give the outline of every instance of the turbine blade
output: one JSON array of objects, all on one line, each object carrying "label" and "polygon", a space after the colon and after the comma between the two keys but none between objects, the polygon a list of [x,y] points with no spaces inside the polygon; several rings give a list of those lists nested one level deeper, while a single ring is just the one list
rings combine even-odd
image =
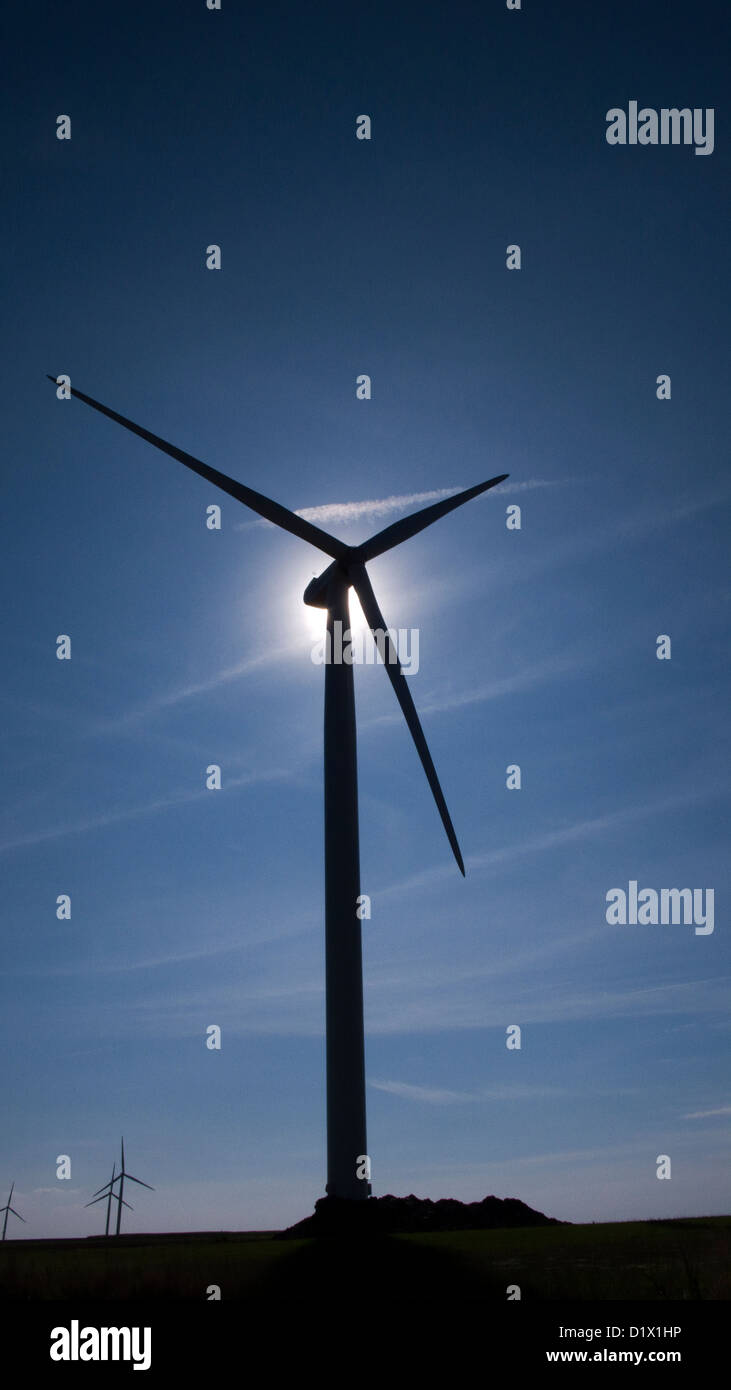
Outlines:
[{"label": "turbine blade", "polygon": [[436,772],[416,710],[393,643],[387,633],[386,626],[364,566],[351,566],[349,572],[351,580],[358,596],[367,622],[372,632],[379,629],[385,634],[385,668],[410,731],[429,783],[452,850],[461,873],[465,875],[464,863],[456,836]]},{"label": "turbine blade", "polygon": [[12,1197],[14,1189],[14,1181],[13,1183],[10,1192],[8,1206],[9,1206],[12,1200]]},{"label": "turbine blade", "polygon": [[19,1219],[25,1223],[25,1219],[20,1216],[21,1215],[14,1210],[15,1209],[10,1208],[9,1210]]},{"label": "turbine blade", "polygon": [[114,1176],[114,1168],[112,1178],[93,1194],[91,1195],[95,1196],[106,1191],[108,1189],[113,1187],[119,1180],[119,1175]]},{"label": "turbine blade", "polygon": [[[336,559],[344,559],[351,550],[347,545],[283,506],[200,461],[192,456],[81,392],[71,386],[71,394],[118,423],[183,464],[197,474],[274,524],[306,541]],[[55,383],[56,379],[49,375],[48,379]]]},{"label": "turbine blade", "polygon": [[[134,1208],[124,1199],[120,1199],[123,1200],[122,1201],[122,1205],[126,1207],[130,1210],[134,1210]],[[119,1198],[117,1198],[118,1202],[120,1200]]]},{"label": "turbine blade", "polygon": [[415,512],[381,531],[357,548],[358,559],[365,562],[381,554],[424,529],[437,520],[451,511],[503,481],[510,475],[504,474],[456,494],[446,499]]},{"label": "turbine blade", "polygon": [[154,1190],[154,1188],[150,1185],[142,1181],[137,1179],[130,1174],[125,1173],[125,1179],[134,1181],[140,1185],[144,1186],[150,1190]]},{"label": "turbine blade", "polygon": [[100,1201],[108,1200],[109,1194],[105,1193],[101,1196],[93,1198],[90,1202],[85,1204],[86,1207],[93,1205]]}]

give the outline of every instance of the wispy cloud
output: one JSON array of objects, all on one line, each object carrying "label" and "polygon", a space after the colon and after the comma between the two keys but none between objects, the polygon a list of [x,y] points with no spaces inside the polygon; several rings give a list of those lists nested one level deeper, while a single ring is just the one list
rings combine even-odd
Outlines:
[{"label": "wispy cloud", "polygon": [[711,1109],[692,1112],[686,1114],[681,1118],[688,1119],[702,1119],[710,1117],[725,1117],[731,1115],[731,1105],[727,1105]]},{"label": "wispy cloud", "polygon": [[374,1081],[368,1083],[373,1088],[406,1099],[440,1105],[475,1101],[476,1097],[474,1093],[433,1088],[396,1081]]},{"label": "wispy cloud", "polygon": [[574,478],[548,479],[538,479],[534,478],[520,481],[514,481],[508,480],[494,488],[494,495],[514,494],[539,489],[573,485],[580,481]]},{"label": "wispy cloud", "polygon": [[[295,514],[318,525],[337,524],[350,524],[363,520],[376,520],[410,508],[424,506],[455,494],[463,489],[463,485],[454,485],[444,488],[357,501],[341,501],[297,509]],[[570,479],[529,479],[515,482],[508,481],[494,488],[494,495],[518,493],[543,488],[549,488],[569,484]],[[234,529],[244,530],[254,526],[266,526],[274,524],[262,519],[238,523]]]},{"label": "wispy cloud", "polygon": [[[522,1025],[625,1019],[724,1015],[727,1008],[728,977],[684,980],[645,987],[610,987],[546,985],[546,975],[527,983],[516,977],[510,992],[492,987],[488,972],[482,971],[474,988],[444,980],[445,968],[440,959],[435,959],[429,979],[424,972],[416,985],[408,965],[383,988],[377,973],[366,972],[368,1037],[424,1035],[504,1027],[506,1017],[520,1017]],[[240,969],[228,971],[220,982],[209,980],[204,987],[191,976],[191,987],[160,988],[134,999],[104,1026],[115,1028],[119,1036],[188,1037],[191,1016],[215,1009],[215,1017],[231,1036],[323,1037],[324,980],[322,971],[312,966],[311,953],[298,949],[263,966],[260,979],[242,978]],[[513,1085],[465,1092],[380,1078],[380,1089],[410,1101],[439,1105],[550,1099],[566,1094],[565,1089]],[[75,1010],[75,1025],[93,1037],[99,1030],[99,1007],[92,1002]]]},{"label": "wispy cloud", "polygon": [[[199,787],[194,790],[186,790],[165,798],[161,798],[129,808],[107,812],[15,837],[0,844],[0,854],[45,842],[52,841],[71,835],[89,832],[117,823],[132,820],[182,806],[210,796],[208,789]],[[261,772],[246,774],[239,777],[227,777],[224,786],[226,790],[254,785],[265,782],[289,779],[293,775],[290,769],[272,769]]]},{"label": "wispy cloud", "polygon": [[[581,656],[561,655],[527,667],[508,676],[494,679],[483,685],[460,692],[454,691],[426,698],[419,702],[418,711],[420,716],[446,712],[473,704],[482,703],[533,688],[580,671],[586,673],[592,663],[585,651]],[[399,709],[394,709],[387,713],[359,722],[359,730],[402,722],[403,717]]]},{"label": "wispy cloud", "polygon": [[65,1186],[55,1188],[39,1187],[31,1190],[33,1195],[50,1195],[57,1196],[61,1195],[66,1198],[70,1196],[79,1194],[80,1189],[72,1189]]},{"label": "wispy cloud", "polygon": [[689,495],[684,500],[665,507],[644,505],[619,520],[615,534],[625,538],[643,537],[654,530],[680,523],[701,512],[725,505],[731,501],[731,488],[725,483],[722,487],[716,488],[699,495]]},{"label": "wispy cloud", "polygon": [[434,1033],[503,1026],[506,1017],[519,1016],[523,1024],[576,1023],[586,1020],[659,1017],[663,1016],[723,1014],[727,1006],[728,980],[707,979],[674,982],[646,988],[584,989],[546,989],[544,984],[533,983],[527,987],[517,979],[510,993],[472,989],[444,987],[439,966],[435,963],[431,984],[423,981],[419,990],[415,990],[405,968],[400,981],[394,980],[390,990],[379,995],[373,990],[369,1010],[369,1034],[376,1035]]},{"label": "wispy cloud", "polygon": [[189,682],[153,697],[124,713],[98,722],[90,728],[90,733],[105,734],[123,731],[126,727],[132,727],[162,711],[197,696],[208,693],[252,673],[277,665],[301,650],[301,644],[290,643],[250,656],[233,666],[220,669],[204,679],[196,682]]},{"label": "wispy cloud", "polygon": [[607,832],[635,821],[657,816],[712,798],[718,792],[715,788],[686,790],[639,805],[631,805],[601,816],[588,818],[525,840],[524,842],[473,857],[470,861],[471,868],[483,868],[528,854],[548,850],[587,839],[602,839]]},{"label": "wispy cloud", "polygon": [[[599,816],[577,821],[563,827],[526,838],[518,842],[500,847],[481,855],[466,857],[466,868],[472,872],[491,868],[528,856],[587,839],[602,839],[607,832],[638,820],[656,816],[714,798],[720,791],[714,786],[677,793],[665,798],[627,807]],[[446,857],[444,862],[409,878],[379,890],[379,897],[426,888],[454,873],[454,866]]]},{"label": "wispy cloud", "polygon": [[[695,496],[690,496],[671,505],[644,502],[619,516],[609,516],[598,525],[577,527],[561,544],[551,544],[539,550],[532,559],[523,561],[518,571],[509,568],[503,576],[499,567],[491,569],[491,584],[494,592],[505,584],[512,587],[518,582],[532,585],[538,576],[547,572],[556,575],[564,566],[579,565],[604,552],[616,550],[618,543],[625,542],[629,544],[643,543],[653,533],[685,523],[689,517],[725,506],[731,501],[731,488],[727,483]],[[475,580],[481,587],[484,581],[480,574]]]},{"label": "wispy cloud", "polygon": [[565,1089],[542,1086],[510,1086],[482,1089],[475,1091],[460,1091],[431,1087],[392,1080],[381,1081],[373,1080],[368,1083],[373,1088],[407,1100],[438,1105],[445,1105],[468,1102],[526,1100],[544,1099],[569,1094]]},{"label": "wispy cloud", "polygon": [[318,524],[333,523],[347,524],[363,519],[373,519],[390,515],[395,512],[441,500],[459,490],[456,486],[404,495],[394,495],[384,498],[332,503],[300,509],[297,513],[300,517]]}]

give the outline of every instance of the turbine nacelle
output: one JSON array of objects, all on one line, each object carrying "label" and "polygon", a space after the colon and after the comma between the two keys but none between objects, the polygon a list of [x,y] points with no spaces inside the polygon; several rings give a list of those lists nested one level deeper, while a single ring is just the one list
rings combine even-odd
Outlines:
[{"label": "turbine nacelle", "polygon": [[336,560],[330,565],[318,576],[312,579],[304,591],[303,600],[306,605],[318,608],[326,609],[330,607],[330,594],[333,583],[337,583],[340,587],[351,584],[347,569],[340,561]]}]

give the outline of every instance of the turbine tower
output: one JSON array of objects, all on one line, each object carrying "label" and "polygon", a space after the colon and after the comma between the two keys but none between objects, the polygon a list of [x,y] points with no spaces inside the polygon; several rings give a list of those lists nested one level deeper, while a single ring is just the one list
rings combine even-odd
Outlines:
[{"label": "turbine tower", "polygon": [[14,1181],[10,1191],[8,1202],[5,1207],[0,1208],[0,1213],[4,1213],[4,1218],[2,1234],[2,1241],[4,1242],[6,1238],[6,1233],[9,1213],[11,1213],[26,1224],[24,1218],[12,1208],[11,1204],[14,1187]]},{"label": "turbine tower", "polygon": [[[368,1198],[370,1186],[363,1161],[367,1157],[361,932],[356,906],[360,894],[356,730],[352,663],[327,661],[325,668],[324,770],[325,838],[327,1148],[327,1195],[356,1201]],[[423,509],[387,527],[359,546],[348,545],[281,505],[225,475],[74,388],[68,387],[72,395],[153,445],[269,521],[323,551],[333,561],[305,590],[304,603],[327,610],[327,629],[331,655],[337,622],[346,638],[349,630],[348,591],[354,587],[378,649],[414,742],[460,872],[466,872],[458,842],[409,688],[365,569],[366,563],[416,534],[457,507],[505,480],[505,473]]]},{"label": "turbine tower", "polygon": [[[87,1208],[100,1201],[107,1200],[107,1207],[105,1229],[105,1236],[109,1237],[109,1229],[112,1198],[119,1202],[122,1200],[114,1191],[116,1160],[113,1168],[112,1177],[110,1181],[97,1191],[101,1196],[94,1195],[93,1200],[86,1204]],[[129,1203],[123,1201],[123,1205],[133,1210]]]}]

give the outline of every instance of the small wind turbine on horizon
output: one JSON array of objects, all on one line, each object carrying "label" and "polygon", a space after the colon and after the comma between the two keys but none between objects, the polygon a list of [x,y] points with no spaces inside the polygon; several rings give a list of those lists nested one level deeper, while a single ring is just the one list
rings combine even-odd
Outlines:
[{"label": "small wind turbine on horizon", "polygon": [[[363,1201],[371,1193],[367,1156],[361,928],[357,908],[360,898],[356,728],[352,663],[327,661],[325,667],[324,774],[325,836],[327,1151],[327,1194],[332,1197]],[[366,563],[415,535],[456,508],[507,479],[502,474],[409,515],[356,546],[348,545],[290,510],[211,467],[67,384],[69,393],[153,445],[269,521],[323,551],[333,562],[308,584],[303,597],[306,605],[327,610],[327,640],[332,654],[334,634],[349,634],[349,588],[354,588],[421,761],[458,868],[465,875],[462,855],[414,703],[366,570]],[[65,379],[48,376],[57,385]]]},{"label": "small wind turbine on horizon", "polygon": [[2,1241],[5,1241],[9,1213],[11,1213],[25,1224],[25,1219],[13,1209],[11,1205],[14,1188],[14,1181],[10,1190],[8,1202],[5,1207],[0,1208],[0,1213],[4,1213],[4,1218],[2,1234]]},{"label": "small wind turbine on horizon", "polygon": [[113,1166],[112,1177],[110,1181],[97,1191],[101,1196],[94,1195],[92,1201],[84,1205],[87,1207],[93,1206],[100,1201],[107,1200],[107,1207],[105,1229],[105,1236],[109,1237],[109,1229],[111,1209],[111,1204],[113,1198],[131,1210],[134,1210],[131,1205],[119,1197],[114,1191],[116,1164],[116,1160]]},{"label": "small wind turbine on horizon", "polygon": [[[93,1200],[85,1205],[90,1206],[106,1197],[108,1202],[105,1235],[109,1235],[109,1226],[112,1196],[118,1202],[115,1235],[120,1235],[122,1207],[133,1210],[129,1203],[123,1199],[124,1183],[125,1179],[132,1181],[142,1186],[154,1191],[153,1187],[127,1172],[125,1166],[124,1140],[122,1136],[121,1143],[121,1165],[120,1172],[115,1175],[116,1162],[113,1168],[112,1178],[93,1195]],[[114,1185],[119,1182],[119,1193],[114,1193]]]}]

